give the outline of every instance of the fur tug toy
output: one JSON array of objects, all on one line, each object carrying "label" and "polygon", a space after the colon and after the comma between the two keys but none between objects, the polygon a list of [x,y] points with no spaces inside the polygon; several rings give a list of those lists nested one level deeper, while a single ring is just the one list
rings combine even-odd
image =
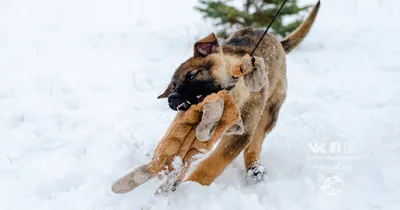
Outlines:
[{"label": "fur tug toy", "polygon": [[[210,151],[217,142],[223,135],[236,134],[243,134],[244,130],[243,123],[240,117],[240,111],[236,104],[232,95],[226,89],[207,96],[203,101],[198,104],[191,106],[187,111],[178,113],[165,135],[158,144],[153,157],[150,163],[142,165],[136,168],[131,172],[117,180],[112,186],[112,192],[120,194],[128,192],[157,176],[160,178],[166,178],[162,185],[157,189],[156,194],[165,194],[175,190],[177,186],[181,183],[189,169],[191,163],[197,159],[197,155]],[[248,54],[241,59],[240,63],[232,68],[232,79],[236,81],[242,76],[246,85],[253,92],[259,91],[264,86],[267,81],[267,75],[264,62],[258,58],[252,59]],[[253,65],[259,67],[254,69]]]}]

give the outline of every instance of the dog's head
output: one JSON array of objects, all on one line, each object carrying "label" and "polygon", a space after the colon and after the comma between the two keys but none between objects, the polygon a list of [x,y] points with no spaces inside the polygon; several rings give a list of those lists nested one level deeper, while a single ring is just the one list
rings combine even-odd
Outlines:
[{"label": "dog's head", "polygon": [[186,61],[180,65],[173,75],[172,80],[163,94],[157,97],[160,98],[168,98],[168,102],[171,109],[175,110],[186,111],[190,106],[201,102],[207,95],[220,91],[220,90],[233,88],[232,79],[226,65],[227,62],[223,55],[222,48],[219,44],[217,38],[213,32],[211,34],[195,43],[194,48],[194,55]]}]

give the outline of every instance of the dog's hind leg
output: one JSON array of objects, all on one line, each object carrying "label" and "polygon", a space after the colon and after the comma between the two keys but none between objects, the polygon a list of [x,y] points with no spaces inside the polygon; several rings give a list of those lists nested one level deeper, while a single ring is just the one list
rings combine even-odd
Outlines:
[{"label": "dog's hind leg", "polygon": [[[249,184],[253,184],[263,180],[267,172],[265,168],[260,165],[260,155],[262,147],[263,142],[268,133],[270,133],[276,124],[278,117],[279,111],[284,100],[286,96],[286,91],[279,91],[283,94],[275,94],[268,100],[262,116],[259,122],[251,141],[244,151],[245,166],[247,170],[246,179]],[[278,84],[278,87],[282,89],[281,84]]]}]

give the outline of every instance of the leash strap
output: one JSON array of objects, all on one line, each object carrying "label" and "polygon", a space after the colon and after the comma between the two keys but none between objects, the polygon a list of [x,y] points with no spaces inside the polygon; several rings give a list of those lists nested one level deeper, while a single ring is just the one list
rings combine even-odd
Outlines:
[{"label": "leash strap", "polygon": [[255,59],[254,59],[253,55],[256,50],[258,47],[260,43],[264,37],[265,36],[272,25],[277,17],[280,13],[285,4],[286,4],[287,0],[284,0],[284,1],[279,9],[273,18],[271,22],[268,26],[264,33],[263,34],[253,50],[250,55],[252,58],[252,63],[254,64]]}]

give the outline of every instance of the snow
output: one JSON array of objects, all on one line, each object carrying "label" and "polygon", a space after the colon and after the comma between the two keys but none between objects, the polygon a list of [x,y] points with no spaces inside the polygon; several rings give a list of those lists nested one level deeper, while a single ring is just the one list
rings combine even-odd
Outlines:
[{"label": "snow", "polygon": [[[127,194],[117,195],[111,192],[112,183],[135,167],[149,161],[155,146],[166,130],[174,115],[164,100],[155,99],[166,87],[175,68],[191,54],[193,41],[211,32],[213,28],[192,8],[197,4],[195,0],[166,1],[90,0],[81,1],[41,0],[2,0],[0,7],[0,209],[5,210],[124,209],[219,210],[226,209],[239,210],[243,209],[310,210],[316,209],[397,210],[400,206],[400,171],[397,166],[400,155],[400,125],[398,119],[400,112],[400,50],[397,42],[400,32],[398,8],[400,4],[397,0],[322,0],[321,11],[311,33],[298,49],[288,56],[288,97],[282,109],[277,126],[265,141],[261,162],[268,171],[268,179],[258,184],[249,186],[244,182],[243,156],[238,157],[210,187],[204,187],[194,183],[183,183],[174,194],[155,198],[153,194],[160,182],[155,179]],[[330,196],[320,190],[326,172],[335,172],[343,181],[338,195]],[[326,153],[316,154],[309,148],[309,143],[339,145],[340,151],[333,149],[336,159],[328,158]],[[313,0],[304,0],[300,3],[313,3]],[[348,159],[336,158],[338,154]]]}]

